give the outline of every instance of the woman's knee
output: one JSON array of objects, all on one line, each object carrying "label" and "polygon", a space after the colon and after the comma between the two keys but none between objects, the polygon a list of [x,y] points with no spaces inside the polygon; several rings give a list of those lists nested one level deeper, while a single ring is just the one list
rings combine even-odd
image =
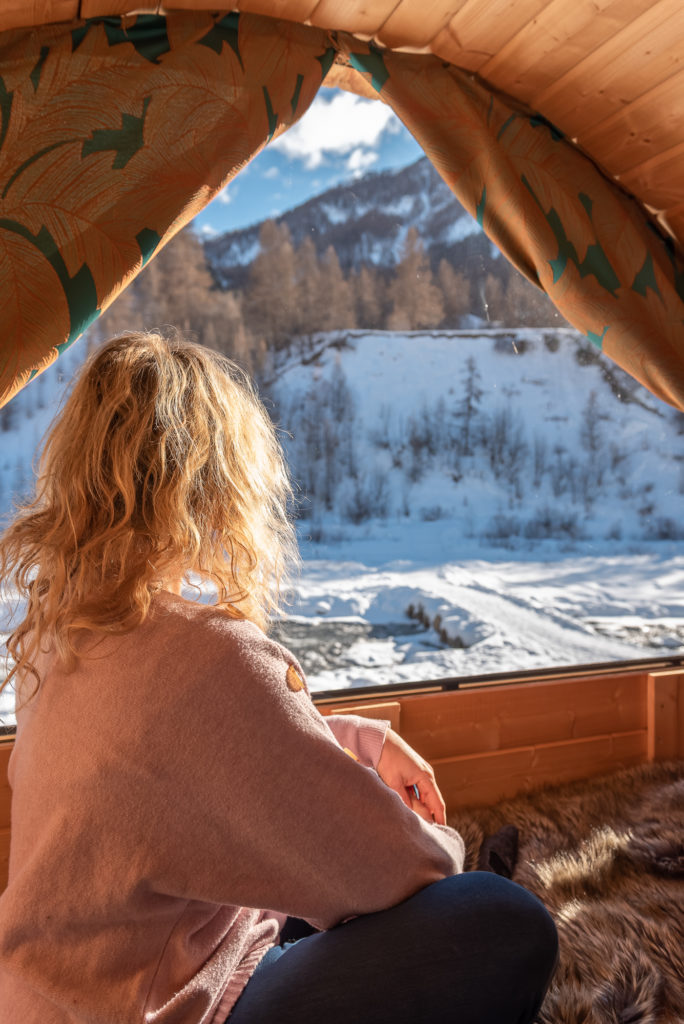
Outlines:
[{"label": "woman's knee", "polygon": [[435,932],[435,942],[448,945],[456,952],[467,944],[472,951],[479,950],[483,956],[488,952],[496,961],[498,971],[513,974],[521,972],[535,983],[545,987],[558,959],[558,938],[554,922],[547,910],[535,896],[519,885],[490,872],[469,872],[436,882],[414,897],[422,924]]}]

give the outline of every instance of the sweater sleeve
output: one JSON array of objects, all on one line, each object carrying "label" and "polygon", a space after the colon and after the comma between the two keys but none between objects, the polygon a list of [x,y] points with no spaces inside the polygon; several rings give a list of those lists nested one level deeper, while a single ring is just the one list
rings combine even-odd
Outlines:
[{"label": "sweater sleeve", "polygon": [[363,765],[376,770],[382,751],[386,734],[390,725],[389,721],[365,718],[357,715],[332,714],[324,719],[341,747],[350,749]]},{"label": "sweater sleeve", "polygon": [[[180,717],[183,723],[181,743],[177,723],[169,737],[174,749],[173,763],[160,770],[159,759],[151,766],[145,802],[148,828],[154,828],[155,842],[149,874],[152,888],[189,899],[273,910],[307,920],[320,930],[346,919],[397,904],[431,882],[463,870],[464,848],[460,836],[449,827],[423,822],[372,772],[348,756],[331,735],[331,730],[313,704],[297,666],[280,649],[251,624],[216,619],[212,636],[197,636],[191,645],[179,645],[165,681],[167,701],[162,723],[158,719],[155,747],[165,740],[158,734]],[[162,821],[149,822],[150,805],[163,808]]]}]

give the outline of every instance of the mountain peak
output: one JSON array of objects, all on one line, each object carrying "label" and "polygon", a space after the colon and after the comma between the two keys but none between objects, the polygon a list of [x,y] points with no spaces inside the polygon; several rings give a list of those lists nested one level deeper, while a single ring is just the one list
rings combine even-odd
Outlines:
[{"label": "mountain peak", "polygon": [[[434,267],[443,257],[469,274],[475,263],[479,275],[493,257],[492,248],[478,225],[457,200],[427,158],[423,158],[399,170],[374,171],[350,182],[337,185],[280,216],[276,222],[287,224],[294,244],[298,246],[306,236],[312,239],[320,256],[332,245],[344,270],[357,269],[364,264],[389,269],[399,262],[407,233],[413,226],[418,232]],[[226,233],[204,242],[206,254],[216,280],[223,288],[238,287],[244,284],[248,268],[258,253],[261,222],[246,228]]]}]

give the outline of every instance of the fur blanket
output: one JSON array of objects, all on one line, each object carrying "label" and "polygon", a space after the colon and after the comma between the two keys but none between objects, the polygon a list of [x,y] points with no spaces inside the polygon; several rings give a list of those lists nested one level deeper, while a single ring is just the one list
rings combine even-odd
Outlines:
[{"label": "fur blanket", "polygon": [[542,790],[492,807],[459,811],[448,820],[464,837],[467,853],[466,869],[484,866],[510,876],[541,898],[555,919],[560,936],[560,964],[537,1021],[541,1024],[684,1024],[684,762],[648,764],[605,777]]}]

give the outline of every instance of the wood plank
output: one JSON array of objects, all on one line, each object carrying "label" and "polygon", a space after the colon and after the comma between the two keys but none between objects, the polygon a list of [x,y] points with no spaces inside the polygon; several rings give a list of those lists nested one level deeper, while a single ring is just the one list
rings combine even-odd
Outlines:
[{"label": "wood plank", "polygon": [[586,131],[580,133],[581,144],[599,161],[610,162],[612,173],[622,174],[669,148],[673,139],[681,139],[684,135],[684,69]]},{"label": "wood plank", "polygon": [[624,187],[635,194],[642,203],[652,206],[657,210],[665,210],[684,202],[684,143],[679,143],[665,152],[659,154],[620,175],[620,180]]},{"label": "wood plank", "polygon": [[650,0],[614,0],[610,6],[597,13],[581,32],[560,43],[557,48],[547,53],[541,53],[525,72],[523,68],[513,84],[507,86],[505,90],[537,109],[539,96],[563,75],[567,74],[587,56],[623,29],[626,21],[638,16],[650,6]]},{"label": "wood plank", "polygon": [[236,0],[226,6],[246,12],[264,15],[274,18],[280,18],[288,20],[305,22],[317,5],[316,0]]},{"label": "wood plank", "polygon": [[[621,30],[627,21],[639,16],[650,6],[651,0],[614,0],[584,23],[582,29],[574,34],[566,34],[565,39],[559,32],[556,44],[548,50],[548,41],[543,35],[536,39],[536,48],[518,56],[515,63],[508,62],[505,66],[482,74],[497,87],[536,108],[538,96],[558,79]],[[575,10],[575,5],[568,5],[562,16],[570,14]],[[564,16],[561,26],[568,26]]]},{"label": "wood plank", "polygon": [[[130,0],[81,0],[80,9],[81,17],[86,18],[98,17],[106,15],[117,15],[129,13],[133,9]],[[79,17],[77,13],[74,17]]]},{"label": "wood plank", "polygon": [[648,677],[647,692],[648,760],[658,760],[675,759],[684,755],[684,671],[661,671],[652,673]]},{"label": "wood plank", "polygon": [[308,17],[309,23],[316,27],[350,32],[362,38],[374,36],[381,27],[397,5],[398,0],[375,0],[371,3],[359,3],[359,0],[320,0]]},{"label": "wood plank", "polygon": [[588,737],[595,735],[646,729],[646,679],[643,673],[620,674],[545,682],[526,683],[401,698],[401,731],[404,738],[430,760],[459,754],[463,755]]},{"label": "wood plank", "polygon": [[0,832],[0,893],[6,888],[8,876],[10,837],[10,829],[2,829]]},{"label": "wood plank", "polygon": [[393,48],[409,45],[413,48],[428,47],[433,40],[449,23],[468,0],[426,0],[421,5],[419,17],[417,19],[415,0],[403,0],[394,9],[376,34],[376,38],[380,45]]},{"label": "wood plank", "polygon": [[327,705],[319,709],[324,717],[335,714],[354,714],[373,719],[389,720],[392,729],[400,733],[400,726],[401,706],[398,700],[387,702],[374,702],[362,704],[345,706]]},{"label": "wood plank", "polygon": [[[616,0],[573,0],[572,4],[564,0],[551,0],[534,19],[523,26],[480,70],[481,75],[505,91],[511,91],[524,80],[528,91],[536,86],[541,88],[542,82],[534,75],[534,69],[542,64],[552,55],[555,63],[567,42],[582,37],[584,41],[583,50],[584,54],[609,38],[617,29],[622,28],[629,19],[623,0],[616,4]],[[598,23],[603,30],[598,39],[594,36],[588,46],[587,31]],[[613,9],[613,18],[600,21],[600,14],[607,8]],[[642,11],[649,5],[650,0],[638,0]],[[555,77],[562,72],[556,63]]]},{"label": "wood plank", "polygon": [[0,15],[0,31],[29,26],[36,26],[53,22],[70,21],[78,17],[79,7],[78,0],[19,0],[3,0]]},{"label": "wood plank", "polygon": [[527,0],[523,3],[518,0],[486,0],[486,4],[479,0],[468,0],[454,16],[449,23],[449,30],[465,50],[478,51],[491,56],[497,53],[522,29],[541,13],[547,5],[548,0]]},{"label": "wood plank", "polygon": [[10,823],[11,791],[7,776],[7,772],[10,755],[14,745],[12,741],[2,740],[0,743],[0,829],[9,828]]},{"label": "wood plank", "polygon": [[444,759],[433,762],[436,778],[449,810],[469,805],[490,804],[503,799],[508,799],[546,783],[555,784],[606,773],[646,761],[647,735],[645,729],[633,732],[609,735],[560,743]]},{"label": "wood plank", "polygon": [[440,58],[462,69],[469,71],[477,71],[492,55],[487,51],[469,50],[463,46],[457,36],[451,32],[449,24],[434,36],[430,44],[432,52]]},{"label": "wood plank", "polygon": [[[556,79],[552,85],[537,96],[536,105],[570,134],[576,134],[573,126],[597,122],[624,104],[622,93],[610,85],[616,78],[629,93],[628,99],[633,99],[669,76],[676,67],[677,52],[672,44],[680,38],[684,27],[680,0],[656,0],[643,14],[635,18],[602,45],[582,58],[575,66]],[[657,72],[659,60],[662,68]]]}]

